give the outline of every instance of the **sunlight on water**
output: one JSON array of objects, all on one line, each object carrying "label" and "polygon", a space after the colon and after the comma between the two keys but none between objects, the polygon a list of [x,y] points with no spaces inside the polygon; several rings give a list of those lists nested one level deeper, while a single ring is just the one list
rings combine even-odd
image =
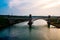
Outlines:
[{"label": "sunlight on water", "polygon": [[20,26],[26,26],[28,22],[28,21],[24,22],[20,23],[14,25],[20,27],[18,26],[22,27]]},{"label": "sunlight on water", "polygon": [[[33,25],[37,25],[35,26],[40,25],[47,25],[47,22],[46,21],[42,19],[37,19],[39,20],[33,21]],[[27,25],[28,21],[27,22],[23,22],[18,24],[15,24],[15,26],[23,26]]]},{"label": "sunlight on water", "polygon": [[34,21],[33,25],[47,25],[47,22],[45,20],[41,19]]},{"label": "sunlight on water", "polygon": [[50,28],[54,28],[56,26],[50,25]]},{"label": "sunlight on water", "polygon": [[50,34],[49,37],[51,40],[60,40],[60,29],[56,28],[50,28],[49,33]]}]

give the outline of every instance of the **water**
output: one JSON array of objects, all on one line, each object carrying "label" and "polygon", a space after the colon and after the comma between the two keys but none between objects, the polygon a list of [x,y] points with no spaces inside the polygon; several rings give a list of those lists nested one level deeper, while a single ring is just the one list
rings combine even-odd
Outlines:
[{"label": "water", "polygon": [[51,26],[50,30],[47,26],[47,25],[46,21],[45,21],[41,19],[34,21],[33,26],[32,24],[32,28],[28,28],[30,27],[26,24],[29,22],[25,22],[19,23],[14,25],[9,28],[3,29],[5,30],[0,31],[0,39],[5,40],[60,40],[60,29],[54,28],[54,26]]}]

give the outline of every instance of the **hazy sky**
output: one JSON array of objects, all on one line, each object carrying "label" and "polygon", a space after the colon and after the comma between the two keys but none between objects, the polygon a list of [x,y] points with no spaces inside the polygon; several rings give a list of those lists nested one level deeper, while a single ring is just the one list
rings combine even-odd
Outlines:
[{"label": "hazy sky", "polygon": [[58,16],[56,15],[60,16],[60,0],[0,0],[0,15],[27,15],[31,14],[34,15],[38,15],[38,16],[42,15],[46,16],[47,15],[51,15],[56,16],[54,15]]}]

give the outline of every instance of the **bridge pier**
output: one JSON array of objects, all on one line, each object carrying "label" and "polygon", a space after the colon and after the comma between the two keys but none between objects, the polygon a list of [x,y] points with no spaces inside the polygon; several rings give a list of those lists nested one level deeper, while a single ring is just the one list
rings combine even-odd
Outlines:
[{"label": "bridge pier", "polygon": [[48,24],[48,28],[50,28],[50,23],[51,21],[50,20],[51,16],[49,14],[47,24]]},{"label": "bridge pier", "polygon": [[29,18],[29,22],[28,23],[30,29],[32,26],[32,15],[30,13]]}]

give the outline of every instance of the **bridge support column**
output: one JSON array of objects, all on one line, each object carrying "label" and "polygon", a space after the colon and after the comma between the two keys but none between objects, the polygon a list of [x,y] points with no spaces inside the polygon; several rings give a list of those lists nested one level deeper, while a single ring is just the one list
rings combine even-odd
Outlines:
[{"label": "bridge support column", "polygon": [[51,16],[49,14],[48,19],[48,23],[47,21],[48,27],[49,28],[50,28],[50,24],[51,20],[50,21]]},{"label": "bridge support column", "polygon": [[32,15],[30,13],[29,18],[29,22],[28,23],[30,29],[32,26]]}]

